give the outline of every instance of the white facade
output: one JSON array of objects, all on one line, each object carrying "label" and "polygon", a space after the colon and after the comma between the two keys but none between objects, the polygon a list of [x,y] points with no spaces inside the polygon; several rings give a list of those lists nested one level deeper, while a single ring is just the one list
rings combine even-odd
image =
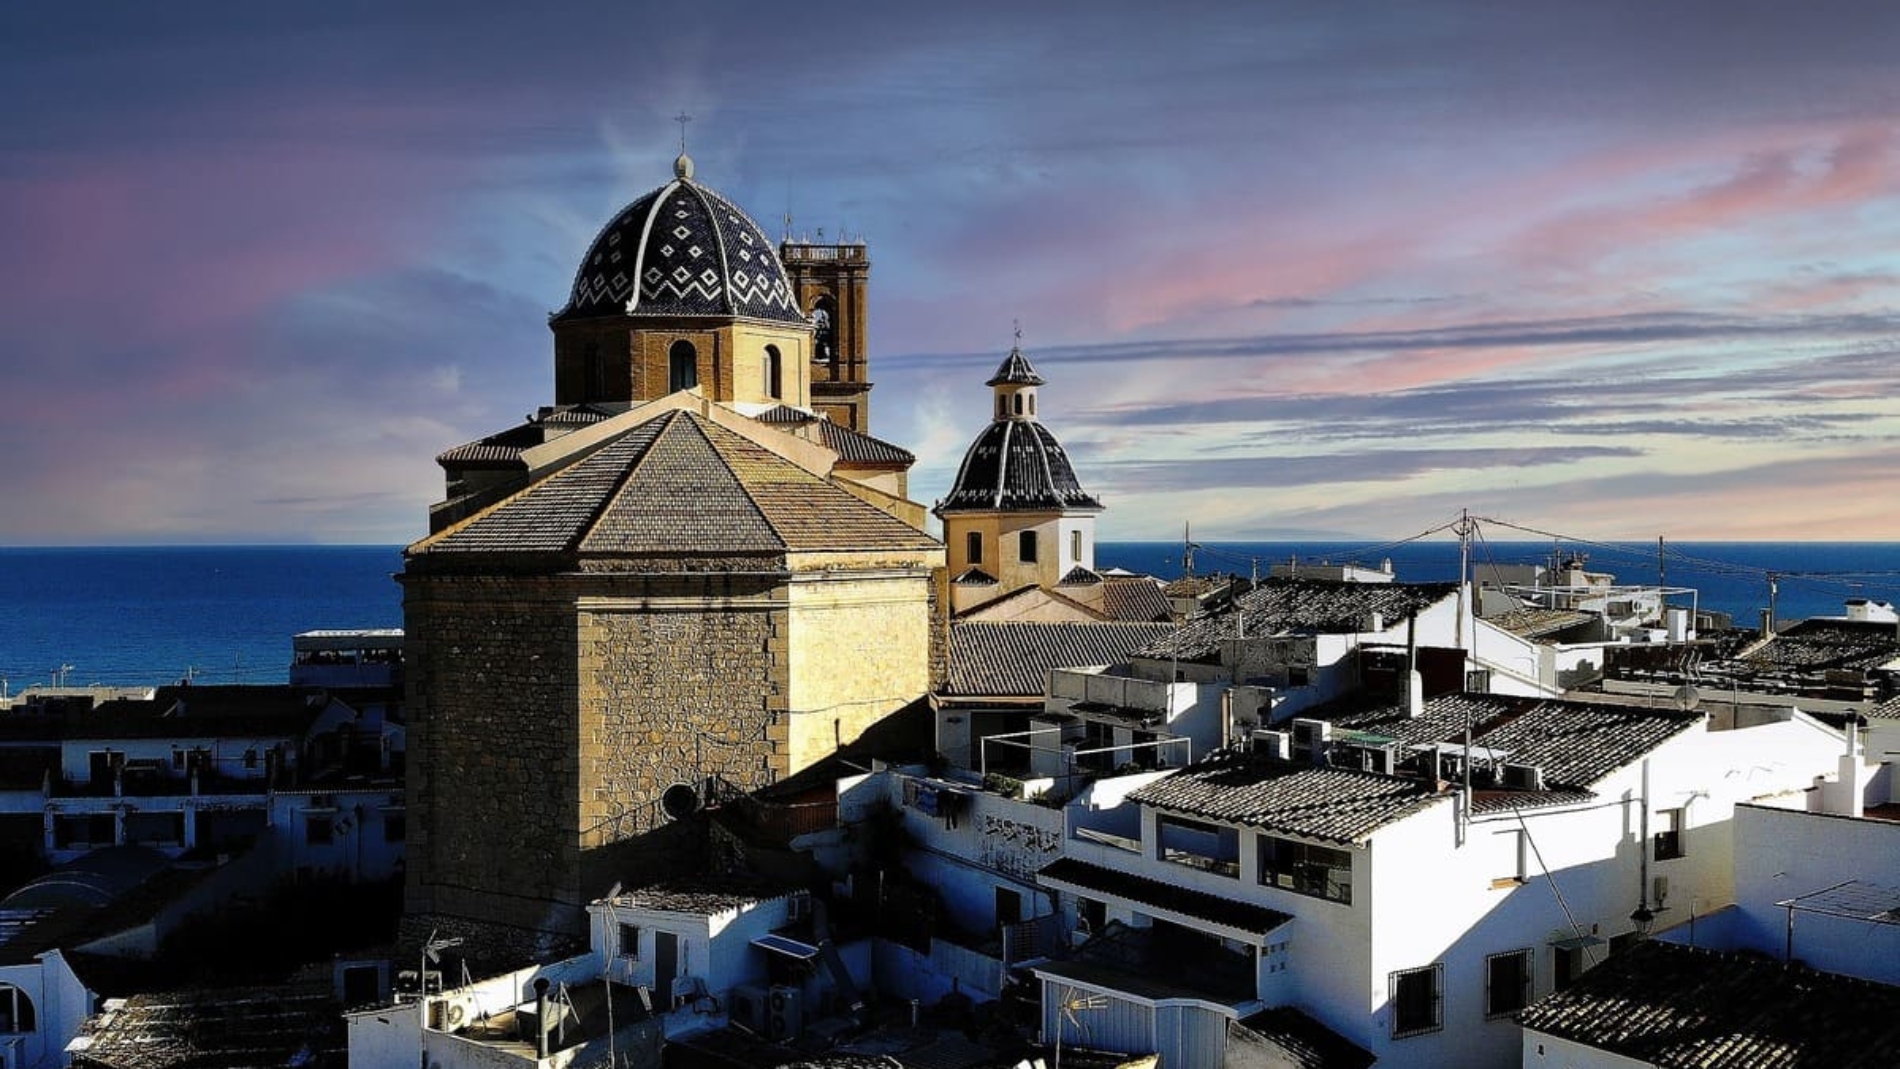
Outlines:
[{"label": "white facade", "polygon": [[[1584,967],[1637,928],[1630,915],[1645,902],[1665,918],[1685,914],[1690,900],[1723,901],[1731,895],[1731,814],[1737,801],[1801,790],[1834,759],[1840,738],[1820,724],[1800,718],[1727,733],[1693,730],[1673,737],[1649,754],[1647,780],[1641,762],[1624,767],[1593,786],[1596,799],[1566,806],[1467,814],[1456,791],[1410,816],[1387,824],[1350,849],[1350,902],[1333,901],[1258,882],[1263,835],[1234,824],[1239,852],[1232,876],[1155,857],[1157,813],[1142,806],[1137,843],[1117,834],[1077,834],[1082,827],[1110,825],[1109,814],[1070,809],[1065,855],[1108,868],[1281,911],[1295,918],[1281,931],[1248,935],[1203,922],[1200,930],[1233,941],[1246,936],[1259,969],[1258,1003],[1197,1011],[1235,1017],[1269,1005],[1292,1004],[1392,1064],[1411,1066],[1511,1066],[1521,1057],[1519,1030],[1506,1011],[1487,1015],[1487,958],[1522,953],[1531,966],[1525,1003],[1553,990],[1563,942],[1579,943]],[[1433,979],[1439,1025],[1402,1037],[1394,995],[1400,976],[1415,970]],[[1165,908],[1110,897],[1106,917],[1138,925],[1160,918],[1189,924]],[[1661,858],[1653,839],[1669,820],[1682,856]],[[1104,993],[1133,1006],[1142,1000],[1106,987]],[[1164,1048],[1162,1065],[1194,1064],[1173,1059]],[[1076,910],[1075,895],[1063,894],[1065,910]],[[1643,840],[1646,807],[1652,842]],[[1061,997],[1048,980],[1045,999]]]},{"label": "white facade", "polygon": [[36,956],[32,961],[0,966],[0,1064],[10,1069],[52,1069],[69,1063],[65,1050],[92,1012],[97,997],[80,981],[59,951],[54,950]]}]

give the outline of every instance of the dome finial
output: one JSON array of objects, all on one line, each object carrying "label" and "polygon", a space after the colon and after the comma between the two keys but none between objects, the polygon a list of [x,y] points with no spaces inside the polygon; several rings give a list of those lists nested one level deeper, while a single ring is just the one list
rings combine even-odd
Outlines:
[{"label": "dome finial", "polygon": [[677,178],[688,181],[693,177],[694,167],[693,162],[687,153],[686,128],[694,117],[683,111],[672,119],[680,125],[680,153],[674,163],[674,171]]},{"label": "dome finial", "polygon": [[1020,350],[1020,343],[1022,339],[1022,330],[1019,317],[1012,320],[1015,346],[1016,349]]}]

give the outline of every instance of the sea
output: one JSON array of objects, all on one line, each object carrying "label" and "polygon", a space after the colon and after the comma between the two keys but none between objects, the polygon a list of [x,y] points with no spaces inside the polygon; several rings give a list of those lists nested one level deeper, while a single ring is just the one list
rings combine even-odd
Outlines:
[{"label": "sea", "polygon": [[[139,686],[176,682],[188,676],[201,683],[272,683],[286,680],[293,634],[316,629],[401,627],[401,546],[264,546],[0,548],[0,694],[52,683]],[[1738,626],[1755,626],[1773,588],[1779,620],[1841,614],[1847,598],[1867,598],[1900,604],[1900,543],[1627,543],[1473,542],[1473,564],[1546,563],[1555,551],[1586,556],[1588,570],[1614,573],[1619,581],[1694,589],[1670,601],[1728,613]],[[1402,581],[1451,581],[1459,574],[1459,544],[1447,539],[1385,544],[1366,542],[1207,542],[1194,545],[1192,565],[1196,573],[1267,574],[1273,564],[1290,561],[1390,565]],[[1175,578],[1187,567],[1187,547],[1181,542],[1104,542],[1097,545],[1097,565]]]}]

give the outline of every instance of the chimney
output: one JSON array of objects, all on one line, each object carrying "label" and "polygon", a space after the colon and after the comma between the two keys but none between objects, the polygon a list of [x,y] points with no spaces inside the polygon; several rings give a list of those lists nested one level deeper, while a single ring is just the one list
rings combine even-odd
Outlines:
[{"label": "chimney", "polygon": [[1860,818],[1864,816],[1864,799],[1866,778],[1859,745],[1857,715],[1850,712],[1844,728],[1845,751],[1839,760],[1839,788],[1841,792],[1840,815]]},{"label": "chimney", "polygon": [[547,993],[550,984],[546,977],[539,977],[533,983],[536,999],[536,1036],[535,1043],[537,1060],[546,1060],[549,1056],[548,1036],[549,1030],[548,1014],[550,1009]]},{"label": "chimney", "polygon": [[1408,719],[1415,719],[1422,715],[1424,708],[1424,701],[1422,675],[1415,669],[1410,669],[1406,674],[1407,691],[1406,696],[1406,715]]}]

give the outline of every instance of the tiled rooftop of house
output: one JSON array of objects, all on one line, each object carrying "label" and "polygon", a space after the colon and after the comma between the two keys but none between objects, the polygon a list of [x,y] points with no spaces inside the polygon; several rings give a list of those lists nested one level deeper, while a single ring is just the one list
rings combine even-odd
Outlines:
[{"label": "tiled rooftop of house", "polygon": [[1244,1064],[1272,1065],[1283,1069],[1367,1069],[1376,1062],[1376,1057],[1304,1013],[1291,1007],[1275,1007],[1238,1021],[1229,1031],[1229,1048],[1260,1048],[1261,1058]]},{"label": "tiled rooftop of house", "polygon": [[158,688],[151,700],[111,699],[80,715],[0,715],[0,739],[53,741],[63,739],[176,738],[181,740],[252,735],[267,737],[302,735],[326,708],[325,692],[316,688],[281,685],[190,685]]},{"label": "tiled rooftop of house", "polygon": [[1038,883],[1077,893],[1112,896],[1250,933],[1265,934],[1293,919],[1291,914],[1092,864],[1073,858],[1061,858],[1038,871]]},{"label": "tiled rooftop of house", "polygon": [[1504,762],[1541,767],[1548,787],[1584,789],[1656,748],[1659,744],[1704,722],[1702,714],[1671,709],[1490,694],[1446,694],[1427,701],[1420,717],[1408,717],[1402,703],[1353,700],[1304,714],[1329,721],[1337,728],[1393,739],[1401,748],[1462,742],[1467,722],[1471,723],[1473,744],[1491,751],[1505,751]]},{"label": "tiled rooftop of house", "polygon": [[1030,697],[1042,695],[1047,674],[1052,669],[1116,664],[1125,661],[1132,651],[1170,631],[1170,625],[1110,622],[1085,623],[989,622],[970,621],[951,625],[948,677],[944,694],[953,697]]},{"label": "tiled rooftop of house", "polygon": [[1389,776],[1349,769],[1282,762],[1248,753],[1226,749],[1127,795],[1132,801],[1188,816],[1343,843],[1359,842],[1380,828],[1451,797],[1416,778]]},{"label": "tiled rooftop of house", "polygon": [[1239,635],[1262,636],[1285,634],[1342,633],[1364,631],[1372,614],[1378,613],[1389,626],[1456,594],[1457,584],[1355,583],[1284,579],[1270,579],[1204,607],[1171,634],[1139,651],[1145,658],[1209,661],[1218,656],[1223,640]]},{"label": "tiled rooftop of house", "polygon": [[1535,640],[1558,634],[1575,627],[1591,623],[1599,618],[1595,614],[1573,609],[1525,608],[1485,617],[1486,622],[1528,640]]},{"label": "tiled rooftop of house", "polygon": [[308,1066],[317,1069],[347,1064],[347,1039],[337,1006],[327,986],[208,990],[137,995],[91,1020],[79,1040],[73,1066],[118,1069],[181,1069],[188,1067]]},{"label": "tiled rooftop of house", "polygon": [[1900,658],[1900,633],[1895,624],[1853,620],[1809,619],[1771,637],[1726,664],[1732,669],[1748,669],[1756,671],[1812,671],[1828,669],[1867,670],[1881,667]]},{"label": "tiled rooftop of house", "polygon": [[1869,1069],[1892,1066],[1900,1044],[1900,988],[1785,965],[1768,957],[1727,955],[1651,940],[1610,958],[1563,991],[1546,997],[1518,1015],[1523,1027],[1666,1069],[1793,1069],[1824,1066],[1830,1069]]},{"label": "tiled rooftop of house", "polygon": [[592,455],[516,493],[470,519],[411,548],[414,555],[470,553],[568,553],[614,555],[753,554],[854,549],[926,550],[937,546],[935,540],[740,435],[691,412],[670,411],[639,425]]},{"label": "tiled rooftop of house", "polygon": [[619,909],[647,909],[698,915],[716,915],[791,894],[796,888],[765,878],[746,875],[704,875],[677,879],[624,892],[613,901]]}]

